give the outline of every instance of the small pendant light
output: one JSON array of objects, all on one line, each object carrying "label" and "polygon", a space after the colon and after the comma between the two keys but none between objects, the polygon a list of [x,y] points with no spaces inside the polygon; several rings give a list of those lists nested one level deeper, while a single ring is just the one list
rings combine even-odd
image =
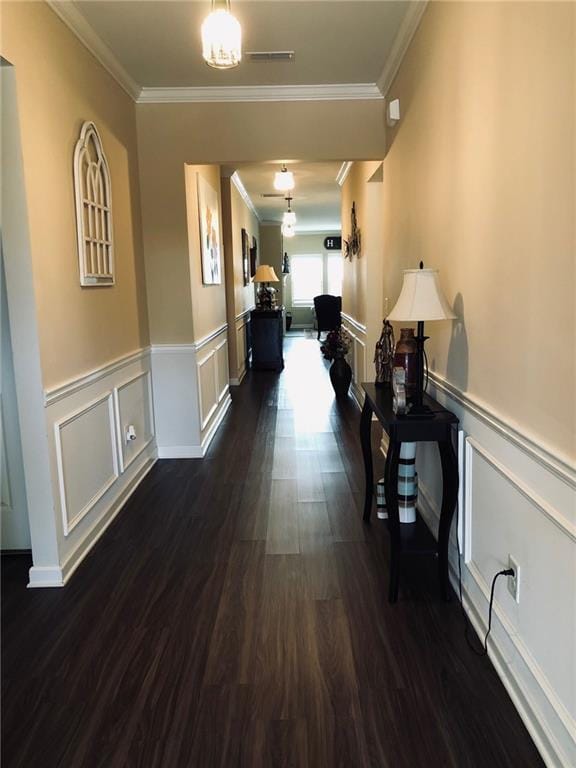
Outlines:
[{"label": "small pendant light", "polygon": [[291,209],[291,201],[292,199],[289,195],[286,199],[288,203],[288,207],[287,211],[283,215],[283,224],[294,228],[296,223],[296,214]]},{"label": "small pendant light", "polygon": [[293,190],[295,185],[294,176],[292,172],[287,170],[286,165],[283,163],[281,171],[275,173],[274,182],[274,188],[278,191],[289,191]]}]

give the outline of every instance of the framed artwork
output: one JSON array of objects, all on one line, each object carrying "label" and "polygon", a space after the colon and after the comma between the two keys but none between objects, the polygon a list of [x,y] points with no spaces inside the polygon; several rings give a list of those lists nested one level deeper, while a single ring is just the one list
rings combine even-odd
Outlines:
[{"label": "framed artwork", "polygon": [[245,286],[249,285],[251,276],[250,267],[250,239],[246,230],[243,227],[241,231],[242,239],[242,257],[243,279],[243,285]]},{"label": "framed artwork", "polygon": [[252,246],[250,249],[250,274],[252,278],[255,275],[257,266],[257,256],[258,258],[257,249],[257,241],[254,236],[252,239]]},{"label": "framed artwork", "polygon": [[198,173],[197,180],[200,237],[201,243],[201,260],[203,285],[221,284],[221,248],[219,218],[218,195],[211,185]]}]

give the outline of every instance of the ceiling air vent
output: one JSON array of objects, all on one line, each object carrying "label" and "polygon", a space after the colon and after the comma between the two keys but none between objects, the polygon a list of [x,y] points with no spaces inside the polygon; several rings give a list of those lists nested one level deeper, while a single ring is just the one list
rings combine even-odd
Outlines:
[{"label": "ceiling air vent", "polygon": [[295,51],[253,51],[251,52],[246,52],[245,56],[248,61],[256,63],[262,63],[294,61],[295,55]]},{"label": "ceiling air vent", "polygon": [[285,193],[261,193],[261,197],[264,198],[285,198]]}]

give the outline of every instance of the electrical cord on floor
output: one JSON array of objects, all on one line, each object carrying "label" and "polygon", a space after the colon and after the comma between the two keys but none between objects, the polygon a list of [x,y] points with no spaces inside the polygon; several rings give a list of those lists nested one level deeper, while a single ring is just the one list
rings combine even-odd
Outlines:
[{"label": "electrical cord on floor", "polygon": [[459,596],[461,608],[465,623],[465,639],[470,649],[478,656],[487,656],[488,652],[487,643],[491,630],[493,605],[496,582],[500,576],[514,576],[514,570],[510,568],[501,570],[495,574],[492,581],[489,606],[488,627],[481,650],[476,647],[472,641],[470,634],[471,625],[463,604],[462,589],[462,574],[460,554],[459,533],[459,511],[457,505],[456,518],[456,534],[457,552],[459,585]]}]

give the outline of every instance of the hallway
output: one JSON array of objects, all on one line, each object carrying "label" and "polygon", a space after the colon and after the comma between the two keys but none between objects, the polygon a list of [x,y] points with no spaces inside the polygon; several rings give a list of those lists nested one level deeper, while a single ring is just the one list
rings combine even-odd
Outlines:
[{"label": "hallway", "polygon": [[360,514],[363,475],[358,434],[359,411],[352,400],[337,405],[316,340],[299,337],[286,340],[284,373],[250,373],[233,394],[233,404],[205,460],[159,461],[65,589],[26,590],[27,557],[11,557],[3,565],[3,765],[7,768],[74,768],[134,766],[172,768],[307,766],[311,768],[477,766],[541,766],[541,760],[489,661],[472,655],[465,642],[459,604],[439,602],[434,564],[423,561],[406,573],[397,606],[387,604],[387,540],[382,522],[364,527]]}]

